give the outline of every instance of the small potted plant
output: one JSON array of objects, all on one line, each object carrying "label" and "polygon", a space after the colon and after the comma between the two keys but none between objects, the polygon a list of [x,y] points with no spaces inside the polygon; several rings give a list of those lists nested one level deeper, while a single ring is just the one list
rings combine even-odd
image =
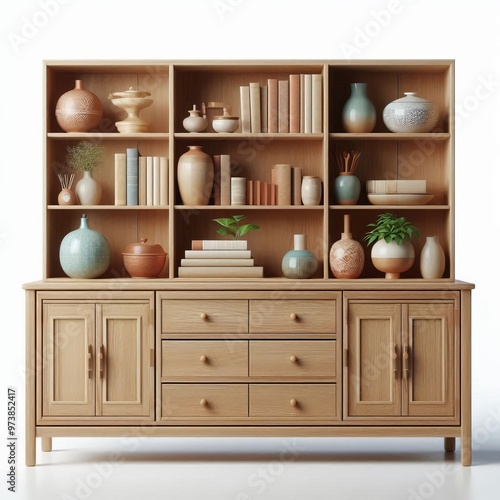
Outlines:
[{"label": "small potted plant", "polygon": [[101,197],[101,185],[93,178],[92,173],[96,168],[102,164],[104,157],[104,147],[91,141],[82,141],[76,145],[67,147],[67,152],[66,161],[69,167],[75,172],[79,171],[83,172],[83,177],[77,184],[75,190],[78,200],[81,205],[98,205]]},{"label": "small potted plant", "polygon": [[371,252],[371,257],[374,267],[379,270],[386,273],[384,278],[391,279],[396,279],[400,277],[400,273],[407,271],[412,267],[415,259],[415,252],[411,240],[413,236],[420,237],[419,229],[404,217],[397,217],[391,213],[385,213],[379,215],[375,223],[368,224],[372,229],[365,234],[364,239],[368,246],[375,242]]},{"label": "small potted plant", "polygon": [[232,235],[234,240],[238,240],[242,236],[254,230],[260,229],[260,226],[252,224],[246,224],[240,225],[240,221],[247,217],[244,215],[237,215],[227,218],[217,218],[212,220],[217,223],[221,226],[217,231],[218,234],[225,235]]}]

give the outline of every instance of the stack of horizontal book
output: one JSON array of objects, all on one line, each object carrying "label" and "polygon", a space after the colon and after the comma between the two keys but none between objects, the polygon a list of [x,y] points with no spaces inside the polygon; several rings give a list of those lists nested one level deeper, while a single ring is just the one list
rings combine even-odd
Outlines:
[{"label": "stack of horizontal book", "polygon": [[263,267],[255,266],[253,257],[251,259],[251,251],[247,249],[247,240],[193,240],[191,250],[185,250],[185,258],[181,259],[181,265],[178,270],[178,274],[179,278],[263,278]]}]

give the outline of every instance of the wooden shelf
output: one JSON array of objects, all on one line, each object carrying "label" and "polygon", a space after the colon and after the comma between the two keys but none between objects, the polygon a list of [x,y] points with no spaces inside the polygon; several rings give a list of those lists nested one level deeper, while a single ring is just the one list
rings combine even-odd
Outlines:
[{"label": "wooden shelf", "polygon": [[208,139],[213,140],[240,140],[244,139],[253,140],[276,140],[289,141],[293,140],[318,141],[324,139],[324,134],[318,133],[311,134],[299,133],[252,133],[248,134],[238,133],[175,133],[174,137],[178,139],[200,140],[204,140]]},{"label": "wooden shelf", "polygon": [[117,132],[111,133],[91,132],[85,133],[81,133],[51,132],[46,135],[50,139],[67,141],[72,140],[168,140],[170,135],[166,132],[152,133],[121,133]]},{"label": "wooden shelf", "polygon": [[451,135],[450,133],[441,132],[437,133],[394,133],[390,132],[370,133],[353,133],[335,132],[329,134],[330,139],[343,140],[362,140],[385,141],[398,141],[421,140],[446,141],[450,139]]},{"label": "wooden shelf", "polygon": [[115,211],[122,211],[153,210],[162,211],[169,210],[170,206],[147,206],[143,205],[131,206],[100,205],[48,205],[47,208],[49,210],[58,210],[67,211],[65,210],[74,211],[104,210]]}]

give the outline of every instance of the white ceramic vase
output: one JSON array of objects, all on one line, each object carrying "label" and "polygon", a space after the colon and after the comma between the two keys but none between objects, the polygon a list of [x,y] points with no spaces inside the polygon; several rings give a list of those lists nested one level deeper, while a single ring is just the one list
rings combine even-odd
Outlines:
[{"label": "white ceramic vase", "polygon": [[424,279],[438,279],[442,277],[445,269],[445,256],[444,251],[439,242],[438,236],[428,236],[421,252],[420,259],[420,268],[421,274]]},{"label": "white ceramic vase", "polygon": [[177,169],[177,180],[181,198],[184,205],[208,205],[213,186],[214,176],[214,168],[212,158],[202,150],[202,146],[188,146],[189,151],[183,154],[179,159]]},{"label": "white ceramic vase", "polygon": [[322,189],[322,183],[320,178],[316,176],[304,176],[302,181],[301,188],[301,196],[303,205],[308,206],[319,205],[321,199]]},{"label": "white ceramic vase", "polygon": [[102,192],[100,184],[92,177],[92,172],[88,171],[84,171],[82,179],[76,184],[75,191],[78,200],[81,205],[98,205],[100,201]]},{"label": "white ceramic vase", "polygon": [[371,256],[372,262],[375,268],[385,273],[385,279],[398,279],[401,273],[410,269],[415,261],[415,253],[414,248],[410,241],[405,238],[399,246],[394,240],[389,243],[382,239],[377,241],[372,247]]}]

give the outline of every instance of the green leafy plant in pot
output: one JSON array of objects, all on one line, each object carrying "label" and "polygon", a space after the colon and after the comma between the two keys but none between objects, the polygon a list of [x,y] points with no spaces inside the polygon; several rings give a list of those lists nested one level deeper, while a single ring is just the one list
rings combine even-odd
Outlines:
[{"label": "green leafy plant in pot", "polygon": [[366,233],[363,240],[366,241],[368,246],[374,243],[371,253],[372,262],[375,268],[385,273],[385,279],[398,279],[401,273],[410,269],[415,261],[415,251],[411,242],[412,236],[420,237],[420,233],[418,228],[404,217],[398,217],[391,213],[379,214],[375,223],[368,224],[368,228],[373,228]]},{"label": "green leafy plant in pot", "polygon": [[260,229],[260,226],[252,224],[246,224],[240,225],[240,221],[241,221],[247,216],[243,215],[235,215],[228,218],[217,218],[212,220],[217,223],[221,226],[217,231],[218,234],[225,235],[232,235],[235,240],[254,230]]}]

